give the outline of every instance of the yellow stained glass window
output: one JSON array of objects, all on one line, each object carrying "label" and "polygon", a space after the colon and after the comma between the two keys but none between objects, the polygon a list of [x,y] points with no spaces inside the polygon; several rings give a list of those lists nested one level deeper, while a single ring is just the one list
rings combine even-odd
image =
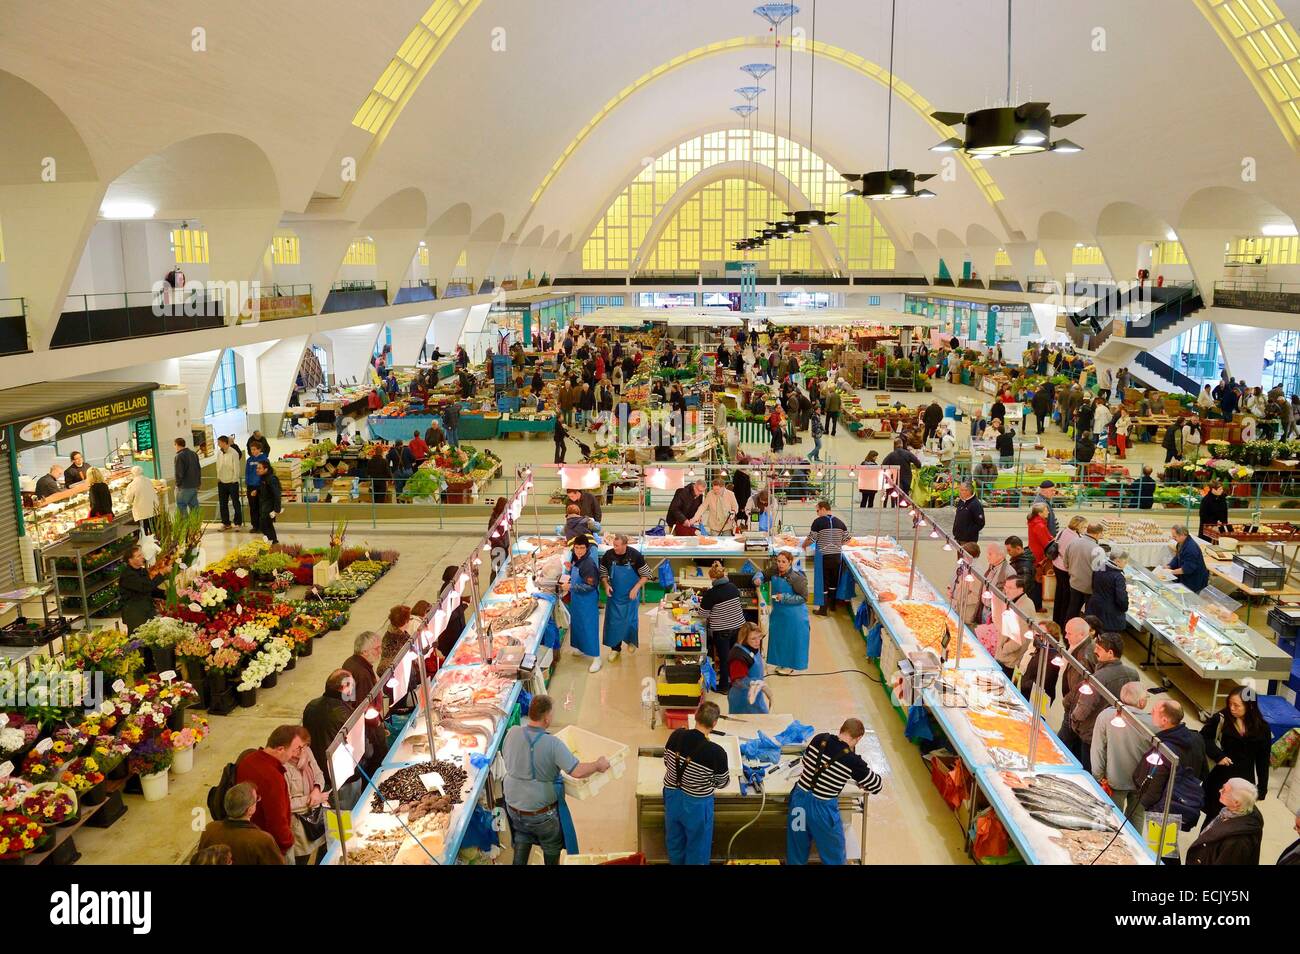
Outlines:
[{"label": "yellow stained glass window", "polygon": [[1165,265],[1188,264],[1184,250],[1178,241],[1163,241],[1155,244],[1153,249],[1152,260],[1153,267]]},{"label": "yellow stained glass window", "polygon": [[418,264],[424,267],[429,266],[429,251],[427,245],[420,245],[417,250],[417,256]]},{"label": "yellow stained glass window", "polygon": [[1105,265],[1104,258],[1099,246],[1092,245],[1076,246],[1072,249],[1072,265]]},{"label": "yellow stained glass window", "polygon": [[209,260],[208,232],[201,229],[182,228],[171,230],[169,236],[175,263],[179,265],[192,264],[207,264]]},{"label": "yellow stained glass window", "polygon": [[462,250],[457,260],[455,267],[463,269],[467,267],[467,250]]},{"label": "yellow stained glass window", "polygon": [[1292,236],[1250,236],[1237,239],[1230,244],[1227,261],[1235,263],[1256,263],[1267,265],[1293,265],[1300,264],[1300,238]]},{"label": "yellow stained glass window", "polygon": [[1040,267],[1047,267],[1047,262],[1041,250],[1039,249],[1035,249],[1034,258],[1034,265]]},{"label": "yellow stained glass window", "polygon": [[1012,263],[1008,253],[1000,247],[995,255],[994,265],[1010,267]]},{"label": "yellow stained glass window", "polygon": [[300,241],[298,236],[291,234],[278,234],[273,237],[271,247],[273,263],[277,265],[300,265]]},{"label": "yellow stained glass window", "polygon": [[343,265],[376,265],[376,251],[374,242],[367,239],[357,239],[350,244],[343,261]]},{"label": "yellow stained glass window", "polygon": [[1197,0],[1198,4],[1226,44],[1233,50],[1242,68],[1252,80],[1258,92],[1294,148],[1300,141],[1300,36],[1274,0]]}]

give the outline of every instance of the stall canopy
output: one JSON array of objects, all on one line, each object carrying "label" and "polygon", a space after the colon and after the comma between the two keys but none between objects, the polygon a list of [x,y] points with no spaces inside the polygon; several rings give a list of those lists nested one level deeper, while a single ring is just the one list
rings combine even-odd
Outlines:
[{"label": "stall canopy", "polygon": [[809,310],[782,308],[758,308],[752,316],[777,327],[803,327],[856,325],[882,327],[938,327],[940,323],[937,318],[881,308],[834,308]]},{"label": "stall canopy", "polygon": [[49,442],[147,415],[149,411],[149,394],[159,386],[151,382],[87,381],[62,381],[37,383],[0,391],[0,426],[14,425],[17,448]]}]

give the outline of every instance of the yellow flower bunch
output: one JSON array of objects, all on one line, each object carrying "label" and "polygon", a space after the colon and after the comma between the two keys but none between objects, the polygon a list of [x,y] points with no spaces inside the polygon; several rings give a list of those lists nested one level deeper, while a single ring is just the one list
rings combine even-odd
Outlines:
[{"label": "yellow flower bunch", "polygon": [[271,548],[268,540],[253,540],[232,550],[219,560],[205,567],[205,573],[222,573],[250,563],[263,553],[267,552]]}]

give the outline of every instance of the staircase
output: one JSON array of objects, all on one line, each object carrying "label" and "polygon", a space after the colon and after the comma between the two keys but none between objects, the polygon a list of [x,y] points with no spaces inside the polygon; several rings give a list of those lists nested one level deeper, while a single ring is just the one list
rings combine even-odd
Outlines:
[{"label": "staircase", "polygon": [[[1117,361],[1110,353],[1117,348],[1122,353],[1146,350],[1136,342],[1151,340],[1152,345],[1175,335],[1165,335],[1205,305],[1194,285],[1146,288],[1156,306],[1145,314],[1134,315],[1130,307],[1136,299],[1141,300],[1144,290],[1133,286],[1120,291],[1114,286],[1104,286],[1104,293],[1091,301],[1089,305],[1066,316],[1065,329],[1077,348],[1104,357],[1109,361]],[[1070,289],[1073,294],[1101,288],[1077,284]],[[1121,343],[1106,348],[1113,340]],[[1132,359],[1130,354],[1122,364]]]},{"label": "staircase", "polygon": [[1138,356],[1184,332],[1190,319],[1205,306],[1194,286],[1178,289],[1179,294],[1159,304],[1146,315],[1125,317],[1122,321],[1116,316],[1107,327],[1110,332],[1093,349],[1095,356],[1107,364],[1128,365],[1136,361]]},{"label": "staircase", "polygon": [[1131,379],[1136,383],[1154,387],[1158,390],[1173,392],[1180,390],[1192,395],[1198,394],[1200,390],[1198,382],[1147,352],[1143,351],[1136,355],[1135,363],[1143,369],[1140,376],[1131,373]]}]

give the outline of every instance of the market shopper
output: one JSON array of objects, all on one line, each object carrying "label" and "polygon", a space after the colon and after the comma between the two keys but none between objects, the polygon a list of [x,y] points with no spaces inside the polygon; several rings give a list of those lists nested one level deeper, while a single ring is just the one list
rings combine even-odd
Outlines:
[{"label": "market shopper", "polygon": [[931,402],[924,410],[922,414],[922,421],[924,428],[922,441],[927,442],[935,436],[938,426],[944,419],[943,407],[937,402]]},{"label": "market shopper", "polygon": [[1209,542],[1206,532],[1207,528],[1217,528],[1229,522],[1228,501],[1223,482],[1217,478],[1210,481],[1206,492],[1200,501],[1199,508],[1198,537]]},{"label": "market shopper", "polygon": [[565,512],[565,521],[561,528],[562,535],[566,541],[572,541],[579,537],[595,536],[601,533],[602,527],[597,521],[590,517],[582,516],[578,504],[567,504]]},{"label": "market shopper", "polygon": [[280,481],[267,461],[261,461],[256,465],[260,481],[258,489],[259,513],[259,528],[265,537],[273,544],[278,542],[275,525],[275,521],[282,509],[282,498]]},{"label": "market shopper", "polygon": [[561,851],[577,854],[578,848],[575,830],[565,802],[563,773],[578,780],[609,770],[609,763],[603,756],[594,761],[581,762],[564,743],[549,732],[553,716],[553,702],[549,696],[540,694],[533,697],[529,705],[526,723],[512,727],[503,740],[501,752],[505,768],[504,795],[512,838],[514,865],[528,865],[532,845],[540,846],[546,866],[558,865]]},{"label": "market shopper", "polygon": [[[1091,669],[1089,660],[1093,639],[1092,626],[1082,617],[1072,617],[1064,628],[1066,653],[1079,664],[1078,668],[1062,660],[1061,673],[1061,691],[1063,715],[1058,734],[1063,745],[1082,762],[1081,754],[1081,742],[1072,720],[1072,715],[1080,697],[1079,690]],[[1052,670],[1056,669],[1049,660],[1048,682],[1053,680]]]},{"label": "market shopper", "polygon": [[674,730],[664,747],[664,781],[665,843],[670,864],[708,865],[711,855],[713,828],[714,792],[728,783],[731,771],[726,750],[709,738],[720,717],[720,709],[714,702],[704,701],[696,710],[694,728],[682,727]]},{"label": "market shopper", "polygon": [[[1148,735],[1134,728],[1131,721],[1121,719],[1121,725],[1114,722],[1118,710],[1112,705],[1099,712],[1095,725],[1090,753],[1091,772],[1096,779],[1110,790],[1112,798],[1128,820],[1140,822],[1140,800],[1133,782],[1134,773],[1148,746]],[[1134,681],[1121,686],[1118,697],[1129,716],[1154,733],[1154,725],[1150,716],[1145,710],[1149,696],[1141,683]]]},{"label": "market shopper", "polygon": [[156,564],[148,569],[142,547],[138,544],[131,547],[118,576],[118,586],[121,594],[120,613],[128,634],[157,615],[156,600],[164,599],[165,593],[157,580],[171,568],[165,561]]},{"label": "market shopper", "polygon": [[[897,484],[904,494],[910,495],[913,467],[920,468],[922,465],[920,459],[900,440],[894,441],[894,449],[883,459],[882,464],[888,467],[898,467],[899,471]],[[897,507],[898,501],[890,501],[887,494],[885,501],[886,506],[892,505]]]},{"label": "market shopper", "polygon": [[697,514],[702,504],[705,490],[705,483],[703,479],[698,479],[674,491],[666,516],[666,525],[671,529],[681,525],[698,523]]},{"label": "market shopper", "polygon": [[236,778],[237,783],[250,782],[256,790],[258,799],[256,808],[250,819],[252,823],[273,837],[280,852],[287,855],[294,845],[288,787],[285,777],[285,763],[298,758],[303,742],[298,733],[302,726],[291,725],[279,725],[270,734],[264,747],[247,752],[237,763]]},{"label": "market shopper", "polygon": [[143,469],[138,465],[131,468],[132,479],[126,490],[126,502],[131,508],[133,520],[140,526],[142,534],[150,534],[153,530],[153,519],[157,514],[158,495],[152,480],[144,475]]},{"label": "market shopper", "polygon": [[218,446],[216,472],[222,530],[242,527],[243,519],[240,483],[240,472],[243,467],[242,457],[233,446],[230,437],[223,435],[218,438]]},{"label": "market shopper", "polygon": [[806,865],[814,843],[823,865],[843,865],[846,861],[844,831],[837,800],[850,780],[866,795],[878,795],[883,789],[883,781],[855,751],[865,734],[864,724],[854,717],[844,721],[838,734],[820,733],[812,738],[803,753],[801,776],[790,793],[787,826],[787,865]]},{"label": "market shopper", "polygon": [[292,863],[300,865],[310,864],[318,850],[325,844],[324,805],[328,802],[324,774],[313,753],[310,734],[306,728],[298,726],[298,736],[303,744],[297,756],[284,763],[286,785],[288,789],[294,842],[290,855]]},{"label": "market shopper", "polygon": [[[339,668],[330,673],[326,680],[322,695],[308,702],[302,713],[302,726],[308,734],[316,763],[323,768],[331,768],[327,758],[327,746],[338,734],[352,713],[356,698],[354,677],[347,669]],[[351,780],[334,778],[332,787],[338,792]],[[343,808],[351,808],[351,801],[339,800]]]},{"label": "market shopper", "polygon": [[998,627],[998,636],[994,656],[1004,675],[1011,679],[1014,673],[1020,669],[1033,645],[1033,631],[1020,613],[1032,619],[1034,615],[1032,602],[1022,587],[1019,577],[1013,575],[1004,580],[1001,587],[1010,602],[997,601],[999,606],[1004,607],[995,623]]},{"label": "market shopper", "polygon": [[821,499],[816,506],[816,519],[812,522],[809,533],[803,542],[804,549],[810,545],[814,546],[814,604],[818,606],[817,615],[824,616],[838,608],[838,594],[842,573],[842,548],[849,535],[847,525],[833,513],[829,500]]},{"label": "market shopper", "polygon": [[978,624],[983,605],[981,596],[984,584],[968,572],[968,566],[973,566],[975,560],[981,556],[981,550],[978,543],[961,544],[953,580],[948,588],[947,593],[950,604],[961,620],[967,625],[973,627]]},{"label": "market shopper", "polygon": [[[1062,630],[1073,615],[1071,611],[1073,596],[1070,584],[1070,575],[1066,560],[1066,553],[1070,545],[1079,539],[1087,523],[1087,519],[1081,515],[1075,515],[1055,537],[1056,551],[1052,564],[1056,582],[1053,609],[1053,620]],[[1051,547],[1046,552],[1050,554]]]},{"label": "market shopper", "polygon": [[1099,547],[1091,557],[1093,570],[1092,579],[1093,590],[1085,605],[1085,613],[1099,618],[1105,631],[1122,633],[1128,625],[1127,614],[1129,603],[1124,569],[1128,561],[1128,551],[1122,548],[1113,548],[1109,554]]},{"label": "market shopper", "polygon": [[793,557],[785,550],[775,556],[771,588],[772,609],[769,624],[769,647],[768,662],[780,674],[806,670],[808,665],[810,629],[807,605],[808,592],[806,576],[793,568]]},{"label": "market shopper", "polygon": [[571,620],[570,637],[571,647],[576,653],[593,658],[588,672],[597,673],[602,667],[600,644],[598,599],[599,567],[592,553],[589,538],[581,535],[572,540],[570,555],[565,564],[567,576],[562,584],[564,592],[568,594]]},{"label": "market shopper", "polygon": [[739,505],[735,495],[726,485],[725,477],[720,469],[714,473],[709,492],[705,494],[695,515],[698,519],[698,523],[709,535],[718,536],[726,533],[732,528],[737,517],[740,513]]},{"label": "market shopper", "polygon": [[726,661],[729,671],[729,689],[727,694],[729,715],[752,714],[762,714],[770,711],[770,698],[765,679],[765,665],[761,650],[762,632],[758,624],[747,622],[740,627],[736,641]]},{"label": "market shopper", "polygon": [[262,444],[251,437],[247,443],[247,457],[245,461],[245,484],[249,513],[250,531],[255,533],[260,532],[260,516],[261,512],[258,491],[261,481],[258,463],[269,463],[269,459]]},{"label": "market shopper", "polygon": [[1141,475],[1133,483],[1133,506],[1142,510],[1149,510],[1154,507],[1156,482],[1153,476],[1153,467],[1148,464],[1143,466]]},{"label": "market shopper", "polygon": [[600,576],[606,593],[606,604],[602,642],[608,651],[608,660],[616,661],[624,649],[630,655],[635,654],[639,643],[639,612],[642,590],[650,575],[648,564],[639,549],[629,546],[628,536],[622,532],[614,536],[611,547],[602,554],[599,561]]},{"label": "market shopper", "polygon": [[568,504],[578,505],[580,514],[585,517],[590,517],[597,521],[601,521],[603,517],[602,507],[598,497],[589,491],[576,488],[570,488],[565,491],[566,500]]},{"label": "market shopper", "polygon": [[985,512],[980,500],[975,495],[973,485],[968,481],[964,481],[959,484],[955,503],[952,534],[955,540],[960,543],[971,543],[978,542],[980,533],[985,525]]},{"label": "market shopper", "polygon": [[254,865],[285,865],[285,855],[275,839],[251,820],[260,807],[258,789],[252,782],[243,782],[232,786],[225,791],[222,802],[225,819],[213,819],[205,827],[200,837],[196,851],[201,852],[217,846],[226,847],[231,857],[230,864],[247,866]]},{"label": "market shopper", "polygon": [[1040,503],[1046,508],[1046,519],[1049,531],[1054,538],[1059,531],[1058,520],[1052,501],[1058,491],[1055,484],[1051,479],[1046,479],[1041,482],[1035,495],[1031,501],[1031,506]]},{"label": "market shopper", "polygon": [[1229,693],[1225,705],[1205,722],[1200,731],[1211,768],[1204,782],[1205,797],[1204,804],[1205,819],[1207,826],[1224,806],[1218,795],[1225,782],[1235,778],[1253,783],[1261,801],[1268,791],[1271,747],[1273,741],[1270,728],[1263,716],[1253,690],[1238,686]]},{"label": "market shopper", "polygon": [[839,388],[832,382],[825,400],[825,432],[832,436],[836,435],[837,431],[838,420],[841,413],[843,399]]},{"label": "market shopper", "polygon": [[[1093,640],[1096,666],[1091,677],[1112,695],[1117,697],[1123,684],[1139,680],[1137,671],[1122,662],[1123,639],[1117,632],[1102,632]],[[1091,746],[1097,719],[1100,712],[1109,703],[1090,683],[1082,683],[1079,688],[1077,700],[1070,713],[1071,725],[1080,743],[1079,757],[1084,768],[1090,770]]]},{"label": "market shopper", "polygon": [[174,477],[177,494],[177,505],[179,512],[183,515],[198,508],[198,491],[201,485],[201,463],[197,454],[187,446],[184,438],[178,437],[173,441],[176,452],[174,460]]},{"label": "market shopper", "polygon": [[[874,489],[861,489],[859,508],[873,508],[875,497],[878,491]],[[868,452],[860,466],[865,469],[878,469],[880,465],[878,458],[878,451],[873,450]]]},{"label": "market shopper", "polygon": [[1093,555],[1100,550],[1100,538],[1105,528],[1099,523],[1088,523],[1083,534],[1071,542],[1064,550],[1065,565],[1069,575],[1069,585],[1070,601],[1065,616],[1067,620],[1080,614],[1092,593]]},{"label": "market shopper", "polygon": [[114,509],[111,492],[104,477],[103,473],[98,467],[89,467],[87,471],[89,510],[89,519],[106,517],[110,520],[114,517]]},{"label": "market shopper", "polygon": [[566,442],[568,436],[568,432],[565,426],[563,413],[557,413],[552,433],[554,447],[553,464],[565,464]]},{"label": "market shopper", "polygon": [[1171,532],[1175,547],[1175,556],[1168,565],[1175,577],[1193,592],[1198,593],[1209,584],[1209,575],[1200,546],[1191,538],[1186,527],[1181,525],[1175,525]]},{"label": "market shopper", "polygon": [[1191,866],[1212,865],[1258,865],[1263,837],[1264,819],[1257,806],[1260,794],[1253,783],[1241,778],[1230,778],[1223,783],[1216,795],[1221,808],[1203,828],[1187,851],[1187,864]]}]

